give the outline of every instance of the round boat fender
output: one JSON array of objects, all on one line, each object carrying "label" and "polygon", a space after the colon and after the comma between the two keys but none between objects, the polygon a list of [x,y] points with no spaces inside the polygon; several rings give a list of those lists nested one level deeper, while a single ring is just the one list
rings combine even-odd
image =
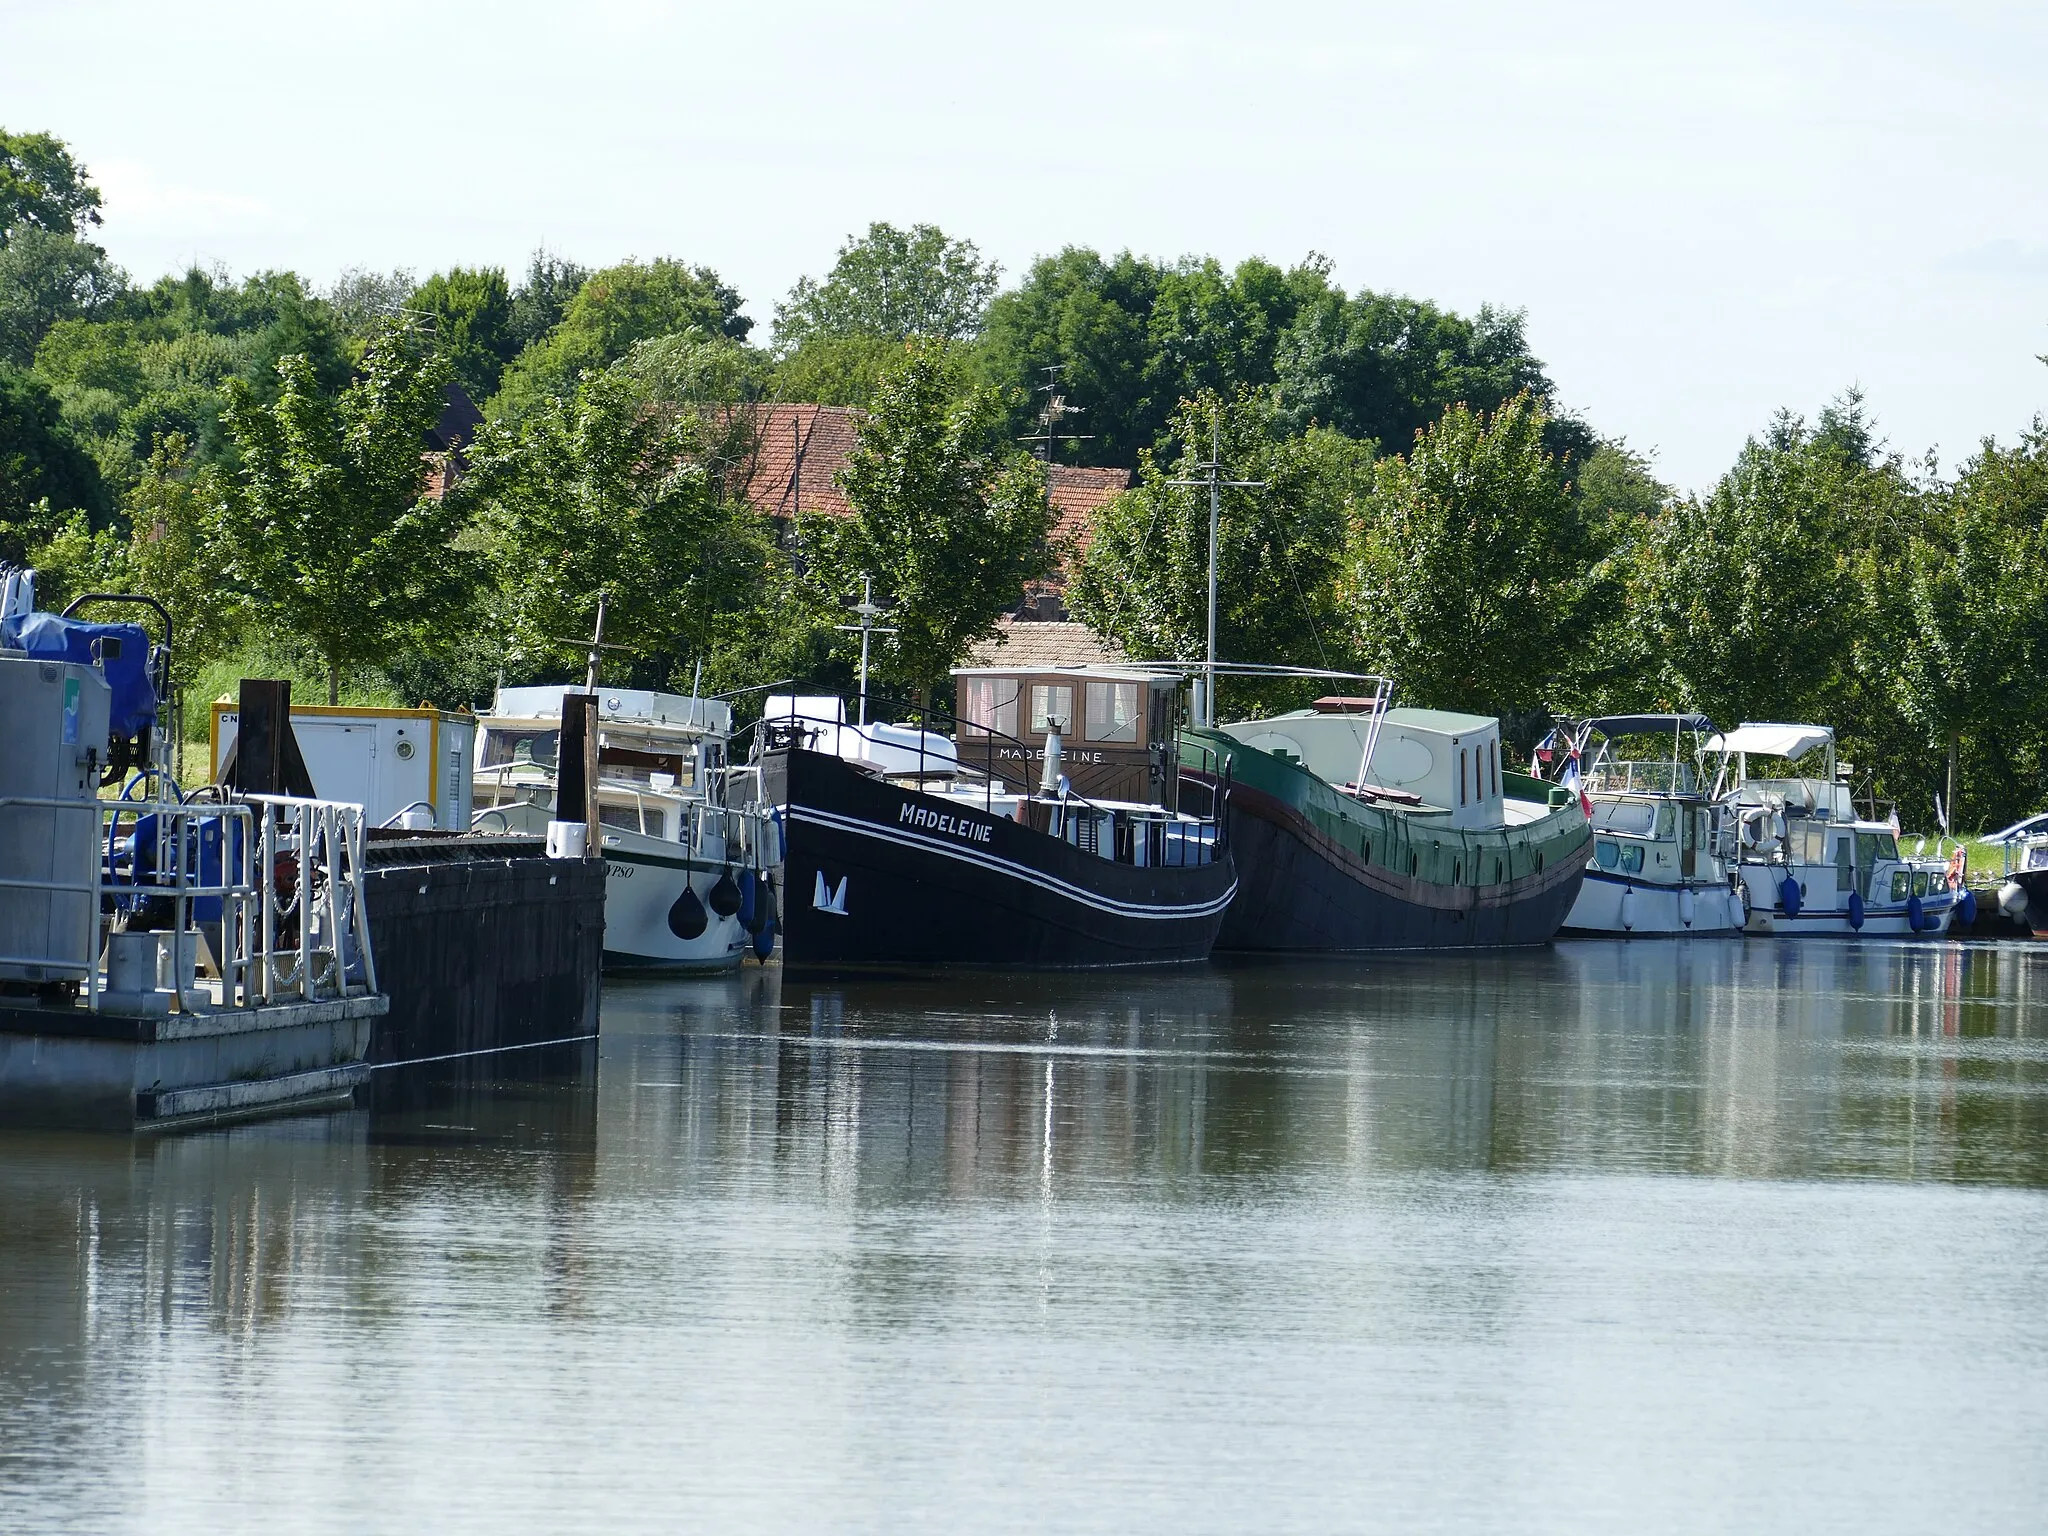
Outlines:
[{"label": "round boat fender", "polygon": [[738,913],[743,904],[743,896],[730,867],[724,867],[705,898],[712,912],[721,918],[729,918]]},{"label": "round boat fender", "polygon": [[667,926],[678,939],[690,941],[700,937],[708,926],[709,916],[703,903],[686,880],[683,892],[672,905],[667,915]]},{"label": "round boat fender", "polygon": [[1860,891],[1851,890],[1847,905],[1847,920],[1852,930],[1860,931],[1866,919],[1865,906]]},{"label": "round boat fender", "polygon": [[1788,874],[1781,883],[1778,892],[1780,903],[1788,916],[1798,916],[1802,905],[1802,894],[1799,884],[1795,878]]},{"label": "round boat fender", "polygon": [[763,922],[753,939],[753,949],[758,959],[765,963],[773,952],[776,934],[776,924],[772,920]]},{"label": "round boat fender", "polygon": [[1964,888],[1955,908],[1955,921],[1965,928],[1974,926],[1977,916],[1977,902],[1975,892]]},{"label": "round boat fender", "polygon": [[2027,911],[2029,899],[2025,888],[2015,881],[2008,881],[2001,886],[1997,894],[1998,907],[2010,917],[2023,920]]},{"label": "round boat fender", "polygon": [[1919,933],[1927,924],[1924,902],[1918,895],[1909,896],[1906,905],[1906,915],[1910,930]]}]

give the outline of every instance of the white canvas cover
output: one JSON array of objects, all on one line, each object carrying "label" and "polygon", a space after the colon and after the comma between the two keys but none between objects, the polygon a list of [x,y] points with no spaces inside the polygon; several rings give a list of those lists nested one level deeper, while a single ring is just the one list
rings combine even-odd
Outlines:
[{"label": "white canvas cover", "polygon": [[1807,724],[1753,723],[1745,722],[1735,729],[1712,737],[1706,744],[1706,751],[1713,752],[1744,753],[1796,759],[1831,742],[1834,734],[1828,727]]}]

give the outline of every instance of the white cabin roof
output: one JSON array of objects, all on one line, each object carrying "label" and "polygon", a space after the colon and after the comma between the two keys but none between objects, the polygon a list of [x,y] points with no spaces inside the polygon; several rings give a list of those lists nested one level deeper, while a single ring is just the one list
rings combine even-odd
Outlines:
[{"label": "white cabin roof", "polygon": [[1806,724],[1766,723],[1745,722],[1735,729],[1709,738],[1705,750],[1712,752],[1746,753],[1796,759],[1833,742],[1834,734],[1830,727]]},{"label": "white cabin roof", "polygon": [[[599,720],[620,723],[639,723],[708,733],[721,736],[731,733],[731,705],[721,700],[675,695],[645,690],[608,688],[597,690]],[[585,691],[579,687],[560,685],[498,688],[491,715],[503,719],[560,720],[563,693]]]}]

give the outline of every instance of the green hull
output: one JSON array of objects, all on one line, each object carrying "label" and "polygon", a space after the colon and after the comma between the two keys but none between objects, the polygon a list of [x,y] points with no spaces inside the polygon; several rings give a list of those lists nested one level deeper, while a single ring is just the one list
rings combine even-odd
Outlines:
[{"label": "green hull", "polygon": [[1577,799],[1558,787],[1512,773],[1501,775],[1507,798],[1542,807],[1535,820],[1497,830],[1456,830],[1443,817],[1360,803],[1294,762],[1252,749],[1224,733],[1191,727],[1182,729],[1182,768],[1198,775],[1226,759],[1233,788],[1225,818],[1241,886],[1218,941],[1219,950],[1304,952],[1546,943],[1562,925],[1583,880],[1591,833]]}]

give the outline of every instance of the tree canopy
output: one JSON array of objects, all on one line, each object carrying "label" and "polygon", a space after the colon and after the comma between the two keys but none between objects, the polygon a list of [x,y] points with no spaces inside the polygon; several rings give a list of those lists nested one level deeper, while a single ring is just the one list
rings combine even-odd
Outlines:
[{"label": "tree canopy", "polygon": [[728,617],[750,607],[768,576],[773,546],[761,521],[725,497],[717,470],[725,420],[718,411],[677,407],[622,367],[588,374],[567,400],[547,400],[523,423],[488,425],[477,436],[463,499],[478,512],[479,542],[498,578],[499,613],[513,648],[522,656],[580,667],[584,653],[575,638],[590,635],[603,597],[607,641],[631,648],[632,656],[605,660],[611,672],[656,687],[686,678],[688,666],[729,644]]},{"label": "tree canopy", "polygon": [[662,257],[648,264],[630,261],[591,274],[568,300],[559,323],[520,353],[507,369],[490,414],[517,417],[538,410],[548,398],[568,398],[584,373],[602,369],[621,359],[636,341],[685,332],[744,341],[753,323],[741,313],[741,297],[710,270]]},{"label": "tree canopy", "polygon": [[881,656],[879,674],[929,696],[973,642],[993,635],[997,617],[1016,604],[1025,584],[1048,572],[1050,515],[1039,467],[1002,442],[1000,401],[988,390],[961,389],[951,353],[936,342],[911,341],[883,375],[840,483],[854,515],[802,514],[797,529],[814,600],[826,607],[860,595],[862,574],[873,576],[876,599],[890,607],[889,624],[899,630]]},{"label": "tree canopy", "polygon": [[840,249],[833,268],[822,281],[802,277],[774,313],[775,348],[789,354],[811,342],[860,337],[898,343],[916,337],[961,341],[978,335],[986,308],[999,283],[1000,268],[983,260],[973,242],[951,239],[934,225],[918,224],[905,231],[885,222],[874,222],[863,237],[851,239]]},{"label": "tree canopy", "polygon": [[1545,446],[1542,404],[1524,393],[1488,415],[1458,404],[1418,435],[1410,453],[1381,460],[1355,530],[1355,554],[1347,604],[1362,655],[1372,669],[1393,675],[1406,702],[1504,715],[1529,711],[1547,703],[1580,637],[1576,620],[1595,551],[1559,461]]},{"label": "tree canopy", "polygon": [[472,562],[452,547],[461,519],[456,503],[429,493],[424,435],[442,412],[449,372],[446,362],[395,324],[372,336],[355,379],[336,397],[325,392],[306,357],[288,354],[277,365],[280,384],[274,403],[266,403],[240,378],[228,381],[225,419],[241,462],[224,487],[222,518],[228,574],[256,610],[305,640],[322,658],[333,703],[343,668],[378,661],[403,641],[451,621],[466,601],[474,575]]},{"label": "tree canopy", "polygon": [[[1147,450],[1141,454],[1139,483],[1104,507],[1070,587],[1069,603],[1087,623],[1137,657],[1184,660],[1201,659],[1207,645],[1208,492],[1197,484],[1213,452],[1222,466],[1221,479],[1259,483],[1221,489],[1217,544],[1219,660],[1342,668],[1352,649],[1334,603],[1349,523],[1370,480],[1371,448],[1327,432],[1287,435],[1269,392],[1245,392],[1226,398],[1210,392],[1183,402],[1170,423],[1171,459]],[[1293,704],[1269,684],[1223,683],[1220,700],[1234,709]]]},{"label": "tree canopy", "polygon": [[11,133],[0,127],[0,245],[9,244],[20,229],[31,229],[68,237],[101,223],[101,193],[88,182],[86,169],[74,159],[62,141],[45,132]]}]

